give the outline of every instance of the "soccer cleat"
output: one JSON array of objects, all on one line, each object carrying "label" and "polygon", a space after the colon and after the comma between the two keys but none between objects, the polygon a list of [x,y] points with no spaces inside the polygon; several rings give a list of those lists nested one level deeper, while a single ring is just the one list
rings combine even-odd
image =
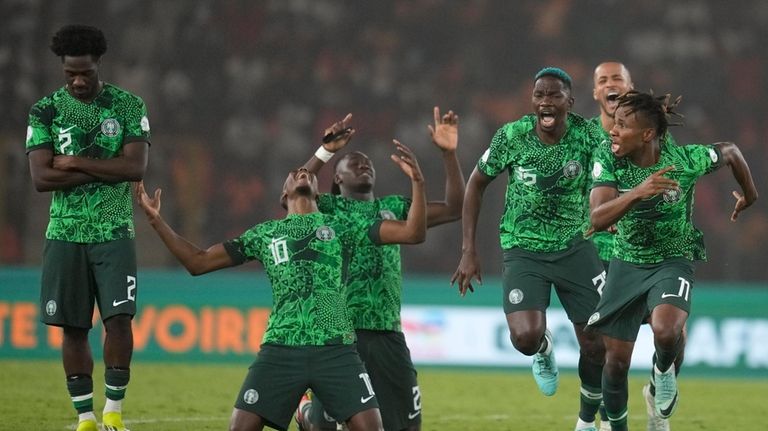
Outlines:
[{"label": "soccer cleat", "polygon": [[87,420],[80,421],[77,426],[76,431],[99,431],[98,426],[96,421],[91,419],[85,419]]},{"label": "soccer cleat", "polygon": [[102,427],[103,431],[129,431],[123,423],[122,418],[121,412],[108,412],[104,414],[102,420]]},{"label": "soccer cleat", "polygon": [[675,371],[675,367],[673,363],[666,372],[660,372],[654,366],[655,398],[655,411],[660,418],[665,419],[671,417],[677,407],[679,399],[679,395],[677,389]]},{"label": "soccer cleat", "polygon": [[312,401],[310,392],[305,392],[300,400],[298,408],[295,414],[295,419],[297,423],[299,431],[307,431],[304,427],[305,416],[308,416],[309,412],[311,408]]},{"label": "soccer cleat", "polygon": [[547,328],[544,335],[548,343],[550,352],[549,354],[539,353],[534,354],[532,370],[535,380],[541,392],[546,396],[550,396],[554,395],[558,387],[558,370],[554,355],[554,351],[551,333]]},{"label": "soccer cleat", "polygon": [[656,413],[654,396],[650,392],[650,384],[646,384],[643,388],[642,391],[645,402],[648,419],[647,426],[647,431],[670,431],[669,420],[661,417]]},{"label": "soccer cleat", "polygon": [[595,421],[589,423],[585,422],[579,418],[576,425],[574,429],[574,431],[598,431],[598,430],[595,425]]}]

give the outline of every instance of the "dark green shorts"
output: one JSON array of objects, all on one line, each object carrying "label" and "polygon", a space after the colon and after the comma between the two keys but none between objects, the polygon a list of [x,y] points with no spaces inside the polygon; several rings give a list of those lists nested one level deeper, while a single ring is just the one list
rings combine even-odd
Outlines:
[{"label": "dark green shorts", "polygon": [[135,315],[137,290],[135,245],[133,239],[122,239],[101,243],[87,244],[53,240],[46,240],[43,256],[40,304],[41,321],[48,325],[92,328],[94,302],[98,304],[102,321],[119,314]]},{"label": "dark green shorts", "polygon": [[589,327],[613,338],[628,341],[635,341],[640,327],[655,307],[660,304],[670,304],[690,313],[694,268],[692,261],[682,258],[672,258],[656,264],[634,264],[615,259],[611,261],[605,288],[603,294],[594,314],[589,318]]},{"label": "dark green shorts", "polygon": [[605,272],[593,244],[589,240],[577,239],[572,246],[563,251],[550,253],[532,252],[517,248],[504,250],[503,279],[503,306],[505,314],[525,310],[536,310],[545,311],[550,305],[551,286],[553,286],[570,320],[574,323],[585,323],[593,312],[600,298],[600,293],[605,281]]},{"label": "dark green shorts", "polygon": [[324,400],[326,408],[332,417],[345,421],[359,412],[379,407],[368,375],[354,345],[308,346],[290,346],[266,344],[261,347],[257,358],[251,366],[240,390],[235,407],[261,416],[269,426],[282,430],[287,429],[301,397],[307,389],[312,389],[313,393]]},{"label": "dark green shorts", "polygon": [[[357,349],[369,373],[380,408],[384,429],[389,430],[402,430],[421,423],[421,400],[420,389],[417,382],[417,373],[411,359],[403,332],[388,331],[356,330],[357,340]],[[333,424],[333,416],[324,411],[320,396],[313,398],[311,418],[313,424],[321,425],[325,430]]]}]

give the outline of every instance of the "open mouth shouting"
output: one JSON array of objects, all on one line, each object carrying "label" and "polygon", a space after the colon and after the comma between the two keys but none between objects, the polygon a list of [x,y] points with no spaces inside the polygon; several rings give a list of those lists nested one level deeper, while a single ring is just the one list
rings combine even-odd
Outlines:
[{"label": "open mouth shouting", "polygon": [[543,129],[551,129],[555,127],[556,121],[556,113],[553,109],[549,108],[543,108],[539,110],[538,117],[540,125]]},{"label": "open mouth shouting", "polygon": [[618,91],[614,90],[611,90],[607,92],[606,97],[606,105],[608,109],[609,107],[610,112],[615,112],[616,108],[618,105],[618,99],[620,95]]}]

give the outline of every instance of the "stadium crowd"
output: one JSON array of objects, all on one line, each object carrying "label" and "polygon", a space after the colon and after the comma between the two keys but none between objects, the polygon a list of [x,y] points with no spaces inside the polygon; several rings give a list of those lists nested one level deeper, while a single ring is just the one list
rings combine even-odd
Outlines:
[{"label": "stadium crowd", "polygon": [[[351,145],[366,152],[377,164],[383,178],[400,178],[386,162],[393,136],[413,148],[420,157],[429,190],[441,188],[442,164],[427,157],[432,152],[427,129],[435,104],[458,113],[461,119],[459,154],[465,172],[470,172],[497,127],[528,112],[532,75],[543,66],[554,65],[566,69],[574,79],[575,112],[591,118],[599,112],[592,98],[592,73],[596,64],[611,58],[628,64],[638,89],[684,96],[680,110],[686,114],[685,127],[672,129],[678,143],[737,141],[760,184],[768,171],[768,106],[765,102],[768,62],[760,43],[768,39],[768,2],[748,0],[734,8],[726,2],[698,0],[637,2],[553,0],[451,2],[447,0],[401,0],[386,2],[315,0],[211,0],[46,2],[42,0],[3,0],[0,4],[4,25],[0,27],[0,179],[0,264],[38,264],[50,197],[33,192],[22,143],[30,104],[61,85],[59,67],[44,47],[52,30],[65,22],[82,22],[102,26],[111,45],[101,76],[143,97],[149,110],[153,136],[147,184],[173,190],[163,210],[185,236],[201,244],[236,235],[257,221],[282,215],[278,199],[286,169],[300,165],[317,146],[324,126],[352,111],[356,133]],[[699,183],[695,217],[705,236],[712,264],[700,266],[699,280],[768,280],[764,239],[768,237],[768,213],[764,199],[734,227],[728,220],[732,206],[723,204],[735,187],[728,175],[715,175]],[[460,251],[460,227],[456,224],[435,229],[424,244],[404,249],[404,270],[446,273],[446,282]],[[497,228],[504,201],[490,198],[481,220],[484,261],[500,262]],[[162,248],[141,247],[152,239],[144,222],[137,221],[140,266],[174,265],[171,257]],[[405,180],[379,184],[379,194],[403,193],[409,185]],[[320,184],[329,187],[330,177],[327,171]]]}]

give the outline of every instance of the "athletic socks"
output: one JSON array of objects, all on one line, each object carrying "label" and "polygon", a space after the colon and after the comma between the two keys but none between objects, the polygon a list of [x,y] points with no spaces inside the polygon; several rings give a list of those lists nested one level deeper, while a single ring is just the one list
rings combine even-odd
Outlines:
[{"label": "athletic socks", "polygon": [[125,396],[127,385],[130,379],[130,369],[117,367],[108,367],[105,371],[105,388],[106,402],[104,410],[104,413],[111,412],[121,412],[122,401]]},{"label": "athletic socks", "polygon": [[79,415],[90,413],[93,414],[93,383],[91,375],[81,374],[68,375],[66,379],[67,388],[74,406]]},{"label": "athletic socks", "polygon": [[627,414],[628,392],[628,383],[626,378],[620,379],[615,381],[605,373],[602,379],[602,385],[603,399],[605,406],[607,415],[612,427],[613,431],[620,431],[627,430]]}]

